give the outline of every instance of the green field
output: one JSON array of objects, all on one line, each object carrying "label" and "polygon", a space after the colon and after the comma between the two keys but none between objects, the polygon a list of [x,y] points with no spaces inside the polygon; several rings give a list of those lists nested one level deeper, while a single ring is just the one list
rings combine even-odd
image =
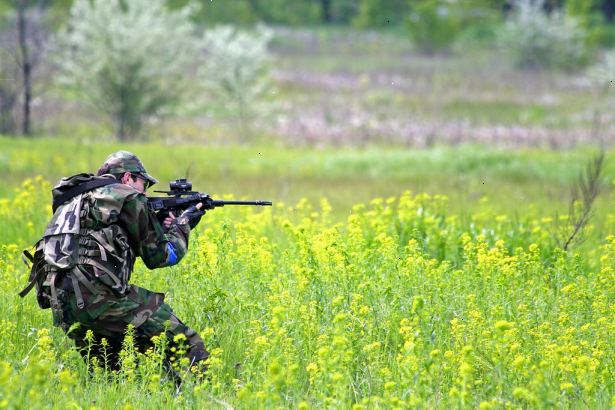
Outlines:
[{"label": "green field", "polygon": [[[350,409],[586,409],[615,410],[615,77],[615,12],[612,1],[299,0],[0,1],[0,410],[43,409]],[[200,334],[210,355],[205,375],[187,367],[180,341],[154,337],[152,350],[137,351],[130,326],[126,332],[119,369],[90,354],[105,348],[107,341],[89,338],[85,359],[32,294],[19,298],[30,274],[21,252],[39,241],[52,215],[50,190],[63,177],[96,172],[108,155],[119,150],[133,151],[158,180],[155,190],[167,190],[169,181],[188,177],[196,191],[209,193],[215,199],[270,200],[273,207],[227,206],[209,211],[190,235],[187,255],[173,267],[150,270],[138,259],[130,283],[164,294],[179,319]],[[579,196],[595,158],[604,158],[595,202],[587,192]],[[167,370],[170,362],[181,375],[181,387]]]},{"label": "green field", "polygon": [[[16,139],[0,137],[0,170],[6,179],[0,190],[0,262],[1,282],[0,407],[13,408],[337,408],[610,408],[614,406],[615,308],[615,248],[612,180],[615,176],[609,151],[601,195],[582,239],[567,252],[560,250],[558,238],[569,229],[565,220],[571,186],[593,152],[590,148],[556,152],[531,149],[509,151],[473,146],[424,150],[377,147],[334,149],[283,148],[271,144],[243,146],[81,143],[63,139]],[[190,255],[175,267],[150,272],[139,262],[133,277],[136,284],[164,293],[180,318],[203,335],[211,354],[209,376],[203,383],[188,377],[179,393],[160,371],[160,352],[143,355],[126,346],[124,368],[115,374],[100,366],[92,375],[61,330],[52,326],[50,312],[38,309],[33,295],[23,300],[16,296],[28,277],[18,252],[39,237],[50,215],[50,185],[63,175],[96,170],[109,153],[122,147],[138,153],[151,173],[163,181],[189,174],[195,186],[218,196],[273,200],[273,209],[223,208],[207,213],[191,239]]]},{"label": "green field", "polygon": [[[334,213],[344,213],[355,203],[368,201],[377,196],[397,195],[408,189],[416,192],[445,193],[459,203],[474,203],[484,196],[492,197],[497,206],[510,209],[511,201],[538,204],[546,211],[566,207],[569,188],[594,152],[591,147],[565,151],[550,151],[532,148],[510,150],[471,145],[425,149],[373,146],[362,148],[303,148],[281,147],[273,144],[251,145],[224,145],[137,143],[128,144],[83,142],[59,138],[15,139],[0,136],[0,170],[5,176],[0,195],[10,197],[12,189],[25,179],[40,175],[50,182],[56,182],[60,177],[81,172],[95,172],[108,154],[119,149],[128,149],[137,153],[161,182],[158,189],[162,189],[172,179],[188,176],[198,188],[213,194],[231,194],[237,196],[262,196],[292,204],[305,196],[313,201],[325,196],[336,205]],[[609,159],[612,155],[608,151],[604,178],[608,183],[615,177],[615,167]],[[610,191],[610,182],[604,188]]]}]

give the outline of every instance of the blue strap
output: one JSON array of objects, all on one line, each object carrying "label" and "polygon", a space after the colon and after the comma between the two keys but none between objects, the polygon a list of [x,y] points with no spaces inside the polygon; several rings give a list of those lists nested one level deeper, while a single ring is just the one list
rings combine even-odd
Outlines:
[{"label": "blue strap", "polygon": [[167,266],[171,266],[177,263],[179,259],[176,253],[176,251],[174,245],[170,242],[168,242],[167,245],[168,256],[167,261]]}]

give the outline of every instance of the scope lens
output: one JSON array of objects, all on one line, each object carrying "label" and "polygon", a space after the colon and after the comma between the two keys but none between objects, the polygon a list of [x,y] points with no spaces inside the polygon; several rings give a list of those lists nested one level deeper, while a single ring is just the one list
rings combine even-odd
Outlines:
[{"label": "scope lens", "polygon": [[171,190],[177,190],[188,191],[192,189],[192,183],[184,179],[182,180],[171,181],[169,185]]}]

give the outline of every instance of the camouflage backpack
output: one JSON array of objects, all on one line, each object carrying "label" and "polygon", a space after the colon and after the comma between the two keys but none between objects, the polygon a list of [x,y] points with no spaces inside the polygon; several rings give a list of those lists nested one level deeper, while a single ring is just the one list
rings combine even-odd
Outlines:
[{"label": "camouflage backpack", "polygon": [[[22,297],[26,296],[36,285],[38,305],[44,309],[49,308],[58,309],[56,292],[54,284],[56,278],[59,273],[73,270],[79,261],[79,245],[80,237],[83,233],[80,226],[80,220],[88,209],[82,209],[82,198],[84,193],[101,186],[117,183],[115,179],[109,176],[97,177],[90,174],[79,174],[72,177],[62,179],[58,185],[53,189],[53,217],[46,228],[43,236],[34,246],[34,256],[27,249],[22,252],[24,260],[28,259],[32,264],[27,287],[18,294]],[[44,290],[46,288],[50,289],[51,294],[47,294]]]}]

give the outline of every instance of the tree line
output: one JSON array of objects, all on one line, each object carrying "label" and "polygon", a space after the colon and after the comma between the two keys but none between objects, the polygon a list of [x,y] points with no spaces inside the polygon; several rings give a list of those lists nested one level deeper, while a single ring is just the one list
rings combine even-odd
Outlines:
[{"label": "tree line", "polygon": [[[571,70],[591,61],[592,49],[615,46],[615,0],[314,0],[206,0],[118,0],[0,0],[0,134],[32,134],[32,101],[49,86],[62,84],[69,95],[78,94],[111,119],[119,139],[138,134],[146,118],[167,115],[186,107],[185,101],[195,101],[195,94],[204,90],[237,116],[245,132],[250,121],[265,105],[261,98],[270,94],[270,82],[267,77],[267,43],[271,38],[271,32],[253,28],[257,22],[286,26],[343,25],[361,28],[393,28],[413,42],[419,52],[430,53],[447,52],[461,38],[484,43],[503,45],[514,54],[515,64],[523,68],[557,67]],[[232,23],[235,27],[223,26],[214,31],[211,27]]]},{"label": "tree line", "polygon": [[207,29],[195,22],[195,8],[190,3],[169,5],[165,0],[80,0],[57,2],[50,0],[1,0],[5,14],[0,30],[0,134],[32,135],[32,111],[33,97],[44,93],[47,88],[54,88],[64,99],[86,104],[108,119],[117,138],[122,140],[138,136],[147,120],[199,110],[205,96],[216,101],[217,114],[231,116],[239,125],[241,135],[249,134],[251,121],[266,110],[271,86],[268,74],[268,43],[273,35],[264,25],[239,28],[229,25],[208,25]]},{"label": "tree line", "polygon": [[[203,1],[203,6],[197,18],[202,22],[252,23],[258,21],[275,24],[291,25],[326,24],[352,25],[360,27],[379,27],[402,23],[414,9],[453,7],[480,9],[498,12],[504,15],[512,9],[514,0],[466,0],[454,2],[443,0],[296,0],[292,1],[280,0],[242,0],[226,1],[214,0],[212,1]],[[569,8],[576,13],[584,13],[607,22],[613,22],[615,15],[615,0],[546,0],[543,5],[546,11]],[[169,6],[183,6],[191,0],[169,0]]]}]

